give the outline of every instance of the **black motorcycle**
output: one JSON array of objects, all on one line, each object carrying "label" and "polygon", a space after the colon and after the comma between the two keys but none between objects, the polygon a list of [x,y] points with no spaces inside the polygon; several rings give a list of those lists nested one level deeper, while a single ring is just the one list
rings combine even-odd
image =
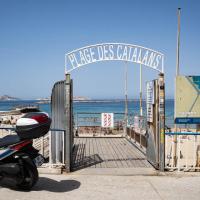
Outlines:
[{"label": "black motorcycle", "polygon": [[47,114],[42,112],[36,112],[34,113],[28,113],[18,120],[16,124],[16,135],[9,135],[4,137],[0,139],[0,179],[6,178],[10,178],[15,180],[18,188],[24,190],[29,190],[37,183],[38,179],[38,172],[37,167],[43,164],[45,160],[43,156],[38,153],[40,152],[33,147],[33,139],[41,137],[45,135],[49,131],[51,123],[51,120]]}]

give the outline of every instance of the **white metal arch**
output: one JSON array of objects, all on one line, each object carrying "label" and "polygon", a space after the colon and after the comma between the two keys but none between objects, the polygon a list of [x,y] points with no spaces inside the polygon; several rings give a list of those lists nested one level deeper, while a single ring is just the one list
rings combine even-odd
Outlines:
[{"label": "white metal arch", "polygon": [[159,72],[164,73],[164,54],[161,53],[152,49],[132,44],[120,43],[100,43],[102,44],[97,44],[83,47],[72,51],[66,54],[65,55],[65,70],[66,74],[82,66],[87,65],[93,63],[104,61],[110,61],[110,60],[114,61],[118,60],[119,61],[124,61],[136,63],[141,64]]}]

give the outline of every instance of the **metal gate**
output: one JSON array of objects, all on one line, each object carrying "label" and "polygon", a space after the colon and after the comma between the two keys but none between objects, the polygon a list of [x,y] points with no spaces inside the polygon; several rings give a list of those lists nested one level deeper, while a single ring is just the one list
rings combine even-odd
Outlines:
[{"label": "metal gate", "polygon": [[162,170],[160,171],[164,171],[165,163],[165,94],[164,79],[164,75],[160,73],[159,79],[147,83],[147,147],[146,152],[147,160],[156,168]]},{"label": "metal gate", "polygon": [[[51,102],[52,122],[52,128],[53,130],[60,129],[65,130],[65,124],[63,119],[65,118],[64,108],[65,96],[65,81],[60,81],[56,83],[55,83],[52,91]],[[64,152],[62,147],[64,146],[63,144],[64,138],[63,140],[63,135],[59,133],[61,132],[55,131],[53,131],[51,134],[50,141],[51,139],[51,162],[54,163],[59,163],[57,162],[63,163]]]},{"label": "metal gate", "polygon": [[[50,135],[51,151],[51,156],[50,160],[53,164],[60,163],[64,163],[65,165],[66,171],[70,172],[71,164],[71,159],[73,144],[73,111],[72,90],[73,92],[72,80],[70,79],[70,75],[66,74],[66,80],[64,81],[60,81],[54,84],[54,86],[52,90],[51,101],[52,124],[52,126],[51,127],[53,131],[52,130]],[[64,134],[60,134],[63,132],[64,130]]]}]

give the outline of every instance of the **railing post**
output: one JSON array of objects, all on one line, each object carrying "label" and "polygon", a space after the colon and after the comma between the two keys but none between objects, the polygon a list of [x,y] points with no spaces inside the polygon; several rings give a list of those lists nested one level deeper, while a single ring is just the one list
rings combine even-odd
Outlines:
[{"label": "railing post", "polygon": [[52,157],[52,141],[51,140],[52,138],[51,133],[52,135],[52,131],[49,131],[49,163],[52,164],[53,164]]},{"label": "railing post", "polygon": [[41,149],[41,154],[44,155],[44,137],[41,137],[40,141]]}]

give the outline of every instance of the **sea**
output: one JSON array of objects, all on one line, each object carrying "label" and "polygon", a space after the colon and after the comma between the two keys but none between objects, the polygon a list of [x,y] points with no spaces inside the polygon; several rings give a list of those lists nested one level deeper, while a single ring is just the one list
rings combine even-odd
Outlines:
[{"label": "sea", "polygon": [[[96,116],[102,113],[114,113],[115,117],[116,115],[118,119],[124,119],[125,103],[123,100],[107,100],[103,101],[102,99],[101,101],[95,100],[97,101],[79,102],[74,102],[73,105],[74,120],[74,124],[81,123],[77,121],[82,121],[78,118],[86,119],[85,122],[89,123],[93,122],[94,124]],[[8,111],[13,109],[14,107],[22,105],[33,105],[35,104],[39,105],[39,109],[44,112],[47,112],[51,117],[51,104],[47,103],[45,104],[37,104],[39,102],[36,100],[15,100],[11,101],[0,101],[0,111]],[[173,125],[174,107],[174,100],[172,99],[167,99],[166,102],[165,107],[166,125],[170,127],[174,126]],[[140,106],[139,101],[140,100],[130,100],[132,101],[128,101],[128,110],[129,118],[134,118],[134,116],[139,115]],[[143,110],[143,115],[146,116],[146,103],[144,100],[142,104]]]}]

